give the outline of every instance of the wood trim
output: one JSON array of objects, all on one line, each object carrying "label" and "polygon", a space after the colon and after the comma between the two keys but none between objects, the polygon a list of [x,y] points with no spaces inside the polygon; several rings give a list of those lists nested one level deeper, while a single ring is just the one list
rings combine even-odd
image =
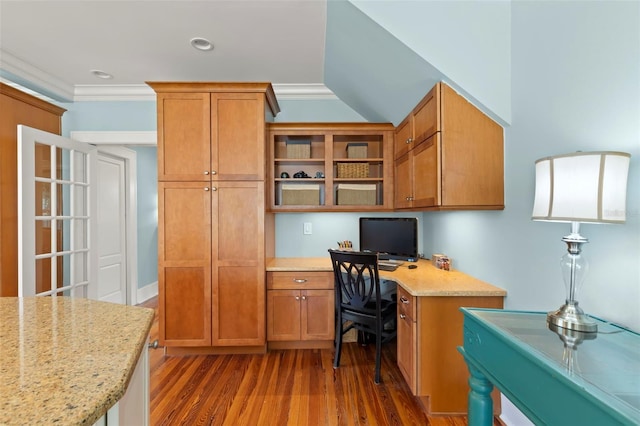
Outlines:
[{"label": "wood trim", "polygon": [[279,133],[289,131],[298,133],[302,132],[306,134],[310,134],[310,132],[316,131],[320,134],[337,133],[345,134],[343,133],[350,130],[361,133],[389,131],[394,132],[395,128],[392,123],[347,122],[332,123],[322,122],[278,122],[274,123],[267,123],[267,130],[270,132],[277,132]]},{"label": "wood trim", "polygon": [[0,93],[4,94],[15,99],[35,107],[42,109],[46,111],[57,115],[61,117],[67,110],[37,98],[29,94],[24,92],[5,84],[0,82]]},{"label": "wood trim", "polygon": [[274,116],[278,114],[280,110],[272,85],[268,82],[145,82],[157,93],[162,93],[175,92],[179,93],[192,92],[197,92],[201,93],[205,92],[232,93],[253,93],[257,92],[265,94],[267,102],[271,111]]}]

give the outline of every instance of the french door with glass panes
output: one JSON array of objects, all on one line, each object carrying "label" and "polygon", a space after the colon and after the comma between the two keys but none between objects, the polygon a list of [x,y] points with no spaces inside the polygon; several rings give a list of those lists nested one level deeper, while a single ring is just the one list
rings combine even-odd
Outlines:
[{"label": "french door with glass panes", "polygon": [[96,235],[97,199],[94,193],[97,174],[97,151],[94,146],[24,126],[18,126],[18,288],[19,296],[48,295],[63,295],[77,297],[97,298],[97,246]]}]

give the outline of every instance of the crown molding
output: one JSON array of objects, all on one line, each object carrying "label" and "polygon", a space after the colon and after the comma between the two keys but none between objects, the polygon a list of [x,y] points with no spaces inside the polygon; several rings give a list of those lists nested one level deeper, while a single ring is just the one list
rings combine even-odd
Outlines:
[{"label": "crown molding", "polygon": [[[152,88],[145,84],[95,85],[71,85],[21,60],[12,54],[0,49],[0,76],[53,100],[61,102],[104,101],[155,101],[156,95]],[[337,96],[323,84],[318,83],[310,84],[272,84],[277,100],[337,100]]]},{"label": "crown molding", "polygon": [[324,99],[335,100],[339,98],[329,89],[323,84],[318,83],[316,84],[272,84],[276,97],[280,100],[313,100]]},{"label": "crown molding", "polygon": [[145,84],[125,84],[123,85],[76,85],[73,99],[75,102],[90,101],[156,101],[156,95],[152,88]]},{"label": "crown molding", "polygon": [[60,102],[70,102],[74,97],[74,90],[73,86],[61,80],[54,77],[50,74],[23,61],[5,50],[0,49],[0,70],[5,78],[26,88]]},{"label": "crown molding", "polygon": [[[156,95],[152,88],[145,84],[132,84],[128,85],[76,85],[75,90],[74,101],[78,102],[85,101],[155,101]],[[273,84],[274,92],[278,100],[308,100],[329,99],[334,100],[339,98],[323,84]]]}]

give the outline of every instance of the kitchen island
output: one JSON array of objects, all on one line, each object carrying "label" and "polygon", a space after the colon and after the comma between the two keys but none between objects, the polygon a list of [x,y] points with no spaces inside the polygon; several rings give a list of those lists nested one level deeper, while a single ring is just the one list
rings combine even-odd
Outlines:
[{"label": "kitchen island", "polygon": [[154,316],[153,309],[128,306],[77,298],[57,297],[31,297],[23,298],[8,297],[0,299],[0,425],[46,424],[69,425],[81,424],[92,425],[100,419],[123,398],[141,358],[145,354],[148,335]]}]

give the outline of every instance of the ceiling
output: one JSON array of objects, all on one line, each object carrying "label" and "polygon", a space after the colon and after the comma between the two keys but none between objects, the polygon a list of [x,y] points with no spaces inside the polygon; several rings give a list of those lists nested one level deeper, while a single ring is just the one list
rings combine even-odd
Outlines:
[{"label": "ceiling", "polygon": [[[327,0],[249,0],[109,1],[58,1],[0,0],[0,76],[27,86],[59,101],[77,100],[83,93],[98,92],[106,87],[123,89],[146,89],[144,81],[269,81],[284,92],[308,91],[331,94],[324,85],[325,38],[327,14]],[[189,45],[193,37],[204,37],[215,46],[212,51],[200,51]],[[101,70],[114,76],[107,80],[96,77],[90,70]]]}]

